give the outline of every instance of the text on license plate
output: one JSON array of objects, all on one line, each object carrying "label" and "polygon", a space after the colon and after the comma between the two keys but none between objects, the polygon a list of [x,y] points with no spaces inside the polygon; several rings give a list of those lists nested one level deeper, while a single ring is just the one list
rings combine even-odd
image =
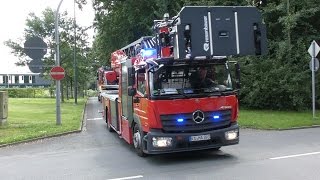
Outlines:
[{"label": "text on license plate", "polygon": [[210,140],[211,138],[210,134],[206,134],[206,135],[190,136],[190,141],[197,141]]}]

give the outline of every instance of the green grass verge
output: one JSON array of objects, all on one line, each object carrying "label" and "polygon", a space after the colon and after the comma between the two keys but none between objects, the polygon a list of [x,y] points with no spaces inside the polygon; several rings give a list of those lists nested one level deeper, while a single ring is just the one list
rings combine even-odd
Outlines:
[{"label": "green grass verge", "polygon": [[43,98],[9,98],[9,109],[7,122],[4,126],[0,126],[0,145],[5,144],[17,142],[30,139],[49,136],[58,134],[70,131],[78,130],[80,126],[82,119],[82,114],[84,107],[85,99],[78,99],[78,105],[74,105],[74,99],[61,103],[61,117],[62,125],[57,127],[56,122],[56,108],[55,99]]},{"label": "green grass verge", "polygon": [[[240,127],[248,128],[263,129],[287,129],[301,127],[317,125],[320,125],[320,119],[318,118],[313,119],[312,116],[312,111],[295,112],[287,111],[282,111],[260,110],[240,110],[239,121]],[[316,117],[320,117],[318,112]]]}]

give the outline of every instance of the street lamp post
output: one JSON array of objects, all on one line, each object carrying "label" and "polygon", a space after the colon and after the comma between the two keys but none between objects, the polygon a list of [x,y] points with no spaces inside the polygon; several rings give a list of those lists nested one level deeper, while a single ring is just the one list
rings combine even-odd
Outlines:
[{"label": "street lamp post", "polygon": [[[288,27],[287,37],[288,35],[288,46],[289,50],[288,57],[289,61],[291,58],[291,39],[290,28],[290,24]],[[289,18],[290,14],[290,0],[287,0],[287,15]]]},{"label": "street lamp post", "polygon": [[[56,49],[56,57],[55,55],[56,60],[55,64],[56,66],[60,66],[60,57],[59,40],[59,32],[58,28],[59,18],[59,10],[61,5],[63,1],[64,0],[61,0],[59,4],[55,13],[55,31]],[[57,125],[61,125],[61,120],[60,101],[61,97],[60,96],[60,80],[56,80],[56,123]]]},{"label": "street lamp post", "polygon": [[77,68],[76,53],[76,0],[74,0],[74,96],[75,104],[77,104],[77,91],[78,87],[77,84],[78,86],[77,81]]}]

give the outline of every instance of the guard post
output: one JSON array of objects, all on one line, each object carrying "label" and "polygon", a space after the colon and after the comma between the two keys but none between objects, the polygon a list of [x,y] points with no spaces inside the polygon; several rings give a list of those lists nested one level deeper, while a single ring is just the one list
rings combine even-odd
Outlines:
[{"label": "guard post", "polygon": [[0,126],[6,124],[8,115],[8,92],[6,91],[0,91]]}]

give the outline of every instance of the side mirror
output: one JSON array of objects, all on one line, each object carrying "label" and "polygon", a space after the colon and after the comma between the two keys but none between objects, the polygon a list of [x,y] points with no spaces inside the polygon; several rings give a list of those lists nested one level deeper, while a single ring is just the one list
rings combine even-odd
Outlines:
[{"label": "side mirror", "polygon": [[133,67],[129,67],[131,68],[128,68],[128,86],[133,86],[135,83],[135,69]]},{"label": "side mirror", "polygon": [[130,87],[129,89],[128,87],[128,96],[134,96],[136,93],[136,88],[134,88]]},{"label": "side mirror", "polygon": [[239,63],[235,63],[235,72],[236,84],[236,88],[239,89],[241,88],[240,75],[241,74],[240,67]]}]

